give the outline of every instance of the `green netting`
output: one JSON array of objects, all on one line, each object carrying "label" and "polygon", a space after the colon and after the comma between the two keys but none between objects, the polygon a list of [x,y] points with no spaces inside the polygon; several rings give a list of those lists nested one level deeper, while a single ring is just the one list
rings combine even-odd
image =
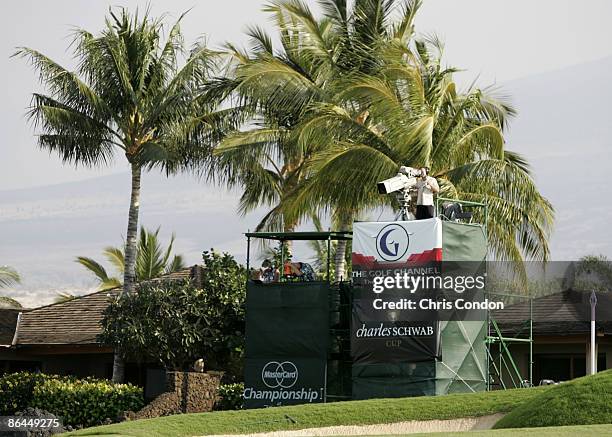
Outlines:
[{"label": "green netting", "polygon": [[[439,395],[444,394],[461,392],[482,391],[486,389],[486,352],[485,339],[487,332],[486,321],[451,321],[441,322],[441,360],[436,362],[435,376],[436,384],[435,393]],[[485,261],[487,249],[486,236],[482,227],[478,225],[472,225],[450,222],[443,222],[442,233],[443,261]]]}]

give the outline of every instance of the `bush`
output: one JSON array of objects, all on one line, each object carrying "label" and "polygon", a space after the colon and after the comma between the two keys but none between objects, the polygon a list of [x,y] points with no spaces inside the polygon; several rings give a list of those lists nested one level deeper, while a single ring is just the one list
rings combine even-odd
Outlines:
[{"label": "bush", "polygon": [[142,389],[128,384],[116,384],[106,380],[98,380],[93,378],[79,379],[69,376],[48,375],[40,373],[18,372],[0,377],[0,415],[12,415],[28,408],[39,408],[49,411],[62,419],[65,425],[78,425],[89,426],[101,424],[108,418],[115,419],[120,412],[127,410],[136,411],[143,407],[144,403]]},{"label": "bush", "polygon": [[102,424],[107,419],[115,420],[122,411],[138,411],[144,406],[143,393],[141,388],[128,384],[116,384],[109,381],[89,379],[67,381],[63,380],[48,380],[34,388],[33,401],[33,406],[46,409],[63,419],[64,424],[90,426]]},{"label": "bush", "polygon": [[39,373],[21,372],[2,375],[4,376],[0,377],[0,415],[12,415],[16,412],[31,406],[33,397],[34,388],[51,379],[68,381],[75,378],[66,376],[50,375]]},{"label": "bush", "polygon": [[236,382],[242,375],[242,353],[244,346],[244,330],[245,270],[231,255],[212,252],[203,252],[204,263],[200,281],[196,283],[181,281],[164,281],[139,284],[138,292],[123,295],[114,300],[105,311],[102,322],[103,332],[98,339],[103,343],[112,345],[126,357],[138,361],[150,360],[160,364],[167,369],[181,371],[190,369],[195,360],[204,358],[207,369],[221,370],[225,372],[227,382]]},{"label": "bush", "polygon": [[220,386],[218,391],[219,399],[215,405],[215,410],[238,410],[243,408],[243,401],[244,383],[235,383],[233,384],[228,384]]}]

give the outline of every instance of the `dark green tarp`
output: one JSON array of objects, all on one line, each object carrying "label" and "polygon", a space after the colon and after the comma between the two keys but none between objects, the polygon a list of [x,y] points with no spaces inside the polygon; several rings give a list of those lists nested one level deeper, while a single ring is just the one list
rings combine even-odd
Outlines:
[{"label": "dark green tarp", "polygon": [[246,314],[245,404],[248,408],[324,401],[327,353],[329,340],[329,284],[325,282],[307,282],[263,284],[249,282],[247,287]]}]

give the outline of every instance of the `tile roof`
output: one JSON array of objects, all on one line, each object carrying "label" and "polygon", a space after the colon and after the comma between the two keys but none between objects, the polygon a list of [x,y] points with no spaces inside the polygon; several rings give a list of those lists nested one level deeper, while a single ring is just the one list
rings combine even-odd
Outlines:
[{"label": "tile roof", "polygon": [[[96,337],[101,331],[101,322],[104,310],[108,305],[111,298],[117,296],[121,289],[116,289],[101,291],[81,296],[66,302],[53,304],[34,309],[22,314],[17,328],[16,345],[74,345],[97,344]],[[183,270],[165,275],[151,281],[160,281],[190,279],[197,279],[200,269],[198,265]]]},{"label": "tile roof", "polygon": [[[533,299],[532,309],[533,319],[533,335],[564,335],[590,333],[590,305],[589,300],[591,291],[569,290],[564,291]],[[519,303],[508,305],[505,309],[491,312],[491,317],[496,320],[503,334],[513,334],[519,331],[522,325],[527,328],[521,332],[528,333],[528,325],[524,325],[529,319],[529,301],[526,299]],[[598,300],[596,317],[598,330],[612,334],[612,292],[599,292],[595,294]]]}]

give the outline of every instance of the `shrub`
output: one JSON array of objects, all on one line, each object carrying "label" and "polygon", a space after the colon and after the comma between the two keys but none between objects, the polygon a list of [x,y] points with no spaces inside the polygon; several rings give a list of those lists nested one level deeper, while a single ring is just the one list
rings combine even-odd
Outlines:
[{"label": "shrub", "polygon": [[68,381],[75,378],[66,376],[50,375],[41,373],[21,372],[4,374],[0,379],[0,415],[11,415],[32,405],[33,392],[35,387],[51,379]]},{"label": "shrub", "polygon": [[61,417],[65,425],[80,425],[89,426],[103,423],[106,418],[115,419],[120,412],[127,410],[137,411],[144,405],[142,389],[128,384],[115,384],[106,380],[99,380],[92,378],[80,379],[70,376],[49,375],[41,373],[19,372],[3,375],[0,379],[0,415],[11,415],[29,408],[39,408],[49,411],[55,415]]},{"label": "shrub", "polygon": [[218,392],[219,398],[215,406],[215,410],[237,410],[243,408],[243,401],[244,383],[236,383],[232,384],[220,385]]},{"label": "shrub", "polygon": [[102,322],[103,332],[98,339],[103,343],[112,345],[126,357],[137,361],[151,360],[171,370],[188,370],[197,358],[204,358],[207,369],[223,370],[229,383],[240,379],[242,374],[242,353],[244,345],[244,326],[245,270],[231,255],[204,251],[202,274],[199,283],[180,281],[164,281],[139,284],[138,292],[123,295],[114,300],[105,311]]},{"label": "shrub", "polygon": [[44,408],[61,417],[64,424],[90,426],[102,424],[108,418],[113,420],[123,411],[136,411],[144,407],[143,393],[141,388],[128,384],[116,384],[109,381],[89,378],[81,380],[72,380],[50,379],[34,387],[32,407]]}]

